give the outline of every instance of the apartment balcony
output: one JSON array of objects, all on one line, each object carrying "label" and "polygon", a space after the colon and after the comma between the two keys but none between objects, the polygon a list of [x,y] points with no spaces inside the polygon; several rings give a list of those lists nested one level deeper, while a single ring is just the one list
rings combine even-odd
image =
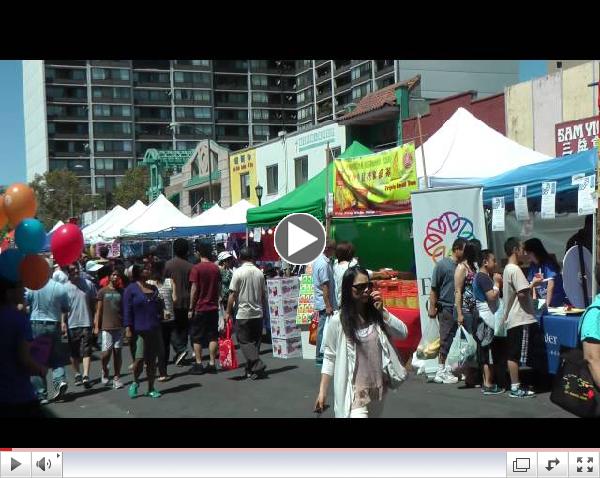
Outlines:
[{"label": "apartment balcony", "polygon": [[378,78],[387,74],[395,72],[394,71],[394,67],[393,62],[392,64],[385,66],[379,67],[376,63],[375,77]]},{"label": "apartment balcony", "polygon": [[131,68],[131,60],[90,60],[90,64],[93,66],[104,67],[120,67]]},{"label": "apartment balcony", "polygon": [[249,122],[247,118],[242,119],[236,118],[216,118],[215,121],[216,124],[246,124]]},{"label": "apartment balcony", "polygon": [[[175,106],[211,106],[211,102],[209,98],[209,100],[204,100],[184,99],[175,99],[174,102]],[[247,107],[247,102],[246,105]]]},{"label": "apartment balcony", "polygon": [[85,98],[67,97],[53,96],[47,95],[46,100],[47,98],[47,102],[52,103],[75,104],[87,104],[87,95]]},{"label": "apartment balcony", "polygon": [[62,133],[48,133],[48,139],[53,140],[51,139],[56,139],[86,141],[90,138],[88,133],[68,133],[64,132]]},{"label": "apartment balcony", "polygon": [[86,66],[86,60],[44,60],[45,67],[46,66]]},{"label": "apartment balcony", "polygon": [[145,140],[168,141],[172,141],[172,138],[173,140],[172,134],[166,133],[136,133],[136,140]]},{"label": "apartment balcony", "polygon": [[238,91],[245,91],[249,88],[246,82],[242,83],[228,82],[223,82],[217,81],[214,88],[215,90]]},{"label": "apartment balcony", "polygon": [[130,80],[114,79],[110,78],[108,79],[92,79],[91,83],[92,83],[93,86],[130,86],[131,83]]},{"label": "apartment balcony", "polygon": [[318,67],[324,64],[325,63],[331,61],[329,60],[315,60],[315,67]]},{"label": "apartment balcony", "polygon": [[171,101],[169,97],[165,95],[165,98],[157,99],[134,99],[133,103],[137,106],[159,106],[170,105]]},{"label": "apartment balcony", "polygon": [[332,95],[332,91],[330,86],[329,88],[322,89],[319,93],[319,89],[317,89],[317,101],[320,101],[331,96]]},{"label": "apartment balcony", "polygon": [[92,100],[93,103],[112,104],[130,105],[133,103],[132,102],[131,98],[115,98],[111,96],[106,96],[108,97],[93,97]]},{"label": "apartment balcony", "polygon": [[94,132],[94,139],[97,140],[108,139],[131,140],[133,139],[132,133],[115,132],[111,133],[107,133],[103,132],[99,133]]},{"label": "apartment balcony", "polygon": [[52,78],[46,77],[45,81],[47,85],[77,85],[81,86],[86,85],[86,80],[85,78],[81,79],[59,78]]},{"label": "apartment balcony", "polygon": [[217,135],[216,138],[216,142],[239,142],[246,143],[249,141],[247,133],[246,135]]}]

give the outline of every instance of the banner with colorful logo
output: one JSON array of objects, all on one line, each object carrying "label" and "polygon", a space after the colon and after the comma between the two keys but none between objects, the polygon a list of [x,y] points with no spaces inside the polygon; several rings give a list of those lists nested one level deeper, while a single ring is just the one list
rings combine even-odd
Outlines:
[{"label": "banner with colorful logo", "polygon": [[480,187],[470,187],[420,191],[412,194],[412,207],[414,246],[422,326],[429,320],[427,307],[430,290],[432,273],[436,263],[445,257],[451,257],[453,242],[458,238],[481,240],[482,248],[487,248],[487,240],[482,195],[484,190]]},{"label": "banner with colorful logo", "polygon": [[392,149],[373,154],[345,160],[335,160],[334,196],[333,217],[349,217],[407,213],[411,211],[411,192],[417,190],[417,178],[415,162],[415,148],[413,142]]}]

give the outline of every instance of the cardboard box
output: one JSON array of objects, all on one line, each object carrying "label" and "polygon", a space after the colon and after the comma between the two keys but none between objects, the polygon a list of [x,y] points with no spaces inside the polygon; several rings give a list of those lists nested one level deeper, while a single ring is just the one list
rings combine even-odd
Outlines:
[{"label": "cardboard box", "polygon": [[303,359],[308,360],[315,360],[316,356],[316,346],[310,344],[309,340],[309,336],[308,325],[302,325],[301,328],[302,350],[302,355]]},{"label": "cardboard box", "polygon": [[268,298],[297,298],[299,294],[300,286],[299,278],[295,277],[290,278],[276,278],[267,280]]},{"label": "cardboard box", "polygon": [[281,318],[271,319],[271,335],[273,339],[287,339],[296,338],[300,337],[300,328],[296,324],[295,317],[290,318]]},{"label": "cardboard box", "polygon": [[300,337],[296,338],[290,339],[272,339],[273,356],[276,358],[282,358],[286,359],[291,358],[302,358],[302,341]]},{"label": "cardboard box", "polygon": [[269,304],[270,314],[271,318],[278,318],[282,317],[289,318],[295,318],[297,314],[298,304],[298,298],[289,298],[277,299],[271,298],[273,299],[269,299]]}]

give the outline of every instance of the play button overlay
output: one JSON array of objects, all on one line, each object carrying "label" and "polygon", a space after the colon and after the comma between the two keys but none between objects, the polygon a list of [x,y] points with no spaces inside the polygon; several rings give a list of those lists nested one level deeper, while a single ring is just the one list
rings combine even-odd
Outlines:
[{"label": "play button overlay", "polygon": [[294,265],[305,265],[314,261],[324,251],[326,240],[326,233],[324,228],[320,221],[310,214],[302,213],[295,213],[287,216],[279,223],[275,230],[274,242],[277,253],[287,262]]},{"label": "play button overlay", "polygon": [[11,472],[15,470],[17,468],[22,465],[22,463],[15,459],[11,457],[11,463],[10,468]]}]

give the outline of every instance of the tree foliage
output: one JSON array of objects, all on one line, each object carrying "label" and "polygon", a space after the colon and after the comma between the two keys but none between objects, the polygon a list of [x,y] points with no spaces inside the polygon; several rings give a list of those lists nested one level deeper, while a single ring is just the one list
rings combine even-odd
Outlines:
[{"label": "tree foliage", "polygon": [[71,217],[78,217],[92,206],[91,196],[87,192],[84,186],[73,172],[66,170],[56,170],[47,172],[43,175],[36,174],[33,182],[29,183],[36,193],[38,203],[37,218],[42,221],[47,231],[51,229],[57,221],[61,221],[65,222]]},{"label": "tree foliage", "polygon": [[130,207],[138,200],[147,203],[147,192],[149,185],[149,179],[148,170],[143,167],[137,167],[127,171],[120,185],[115,188],[113,195],[114,203],[126,208]]}]

